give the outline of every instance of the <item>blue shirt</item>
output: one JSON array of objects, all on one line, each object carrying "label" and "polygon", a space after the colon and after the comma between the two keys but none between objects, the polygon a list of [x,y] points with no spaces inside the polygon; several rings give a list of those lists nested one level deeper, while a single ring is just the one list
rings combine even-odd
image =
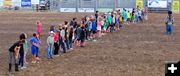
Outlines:
[{"label": "blue shirt", "polygon": [[34,43],[39,44],[39,41],[34,37],[33,36],[30,40],[31,47],[37,47],[32,44]]},{"label": "blue shirt", "polygon": [[97,28],[96,23],[94,20],[92,23],[92,30],[95,31],[96,31]]}]

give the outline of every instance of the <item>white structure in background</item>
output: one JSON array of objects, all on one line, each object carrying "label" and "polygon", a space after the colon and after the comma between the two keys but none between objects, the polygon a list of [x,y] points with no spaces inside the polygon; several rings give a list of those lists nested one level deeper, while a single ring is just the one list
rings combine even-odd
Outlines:
[{"label": "white structure in background", "polygon": [[167,0],[148,0],[148,7],[155,8],[167,8]]}]

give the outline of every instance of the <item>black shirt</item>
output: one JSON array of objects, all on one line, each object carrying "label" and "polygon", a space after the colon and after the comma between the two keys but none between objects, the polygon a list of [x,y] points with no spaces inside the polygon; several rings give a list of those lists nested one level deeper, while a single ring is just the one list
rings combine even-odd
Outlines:
[{"label": "black shirt", "polygon": [[11,52],[16,52],[14,51],[15,47],[19,47],[20,46],[20,42],[19,41],[15,43],[9,48],[10,53]]}]

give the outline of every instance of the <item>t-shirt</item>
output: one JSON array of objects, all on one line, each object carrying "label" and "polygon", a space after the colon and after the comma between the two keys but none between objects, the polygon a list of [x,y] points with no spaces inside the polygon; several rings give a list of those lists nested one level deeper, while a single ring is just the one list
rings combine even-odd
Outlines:
[{"label": "t-shirt", "polygon": [[80,37],[82,39],[86,38],[85,37],[85,29],[83,28],[81,28]]},{"label": "t-shirt", "polygon": [[87,21],[87,29],[90,30],[91,30],[92,26],[91,28],[91,22],[89,21]]},{"label": "t-shirt", "polygon": [[108,23],[111,24],[112,22],[112,18],[109,14],[109,16],[107,16]]},{"label": "t-shirt", "polygon": [[15,47],[19,47],[20,46],[20,42],[18,41],[12,45],[9,49],[10,52],[16,52],[14,51]]},{"label": "t-shirt", "polygon": [[79,39],[81,35],[82,28],[80,27],[79,26],[76,30],[76,35],[78,40]]},{"label": "t-shirt", "polygon": [[42,23],[38,23],[40,24],[37,24],[37,33],[41,33],[42,31]]},{"label": "t-shirt", "polygon": [[65,35],[65,30],[61,30],[60,33],[60,35],[63,39]]},{"label": "t-shirt", "polygon": [[33,43],[38,44],[39,44],[38,40],[36,39],[38,38],[32,37],[30,40],[31,47],[35,47],[37,46],[33,45]]},{"label": "t-shirt", "polygon": [[96,23],[94,20],[92,23],[92,31],[96,31],[97,28]]},{"label": "t-shirt", "polygon": [[129,11],[127,14],[127,18],[131,18],[131,15]]},{"label": "t-shirt", "polygon": [[54,36],[49,36],[47,39],[47,43],[50,44],[54,44]]},{"label": "t-shirt", "polygon": [[174,19],[173,16],[170,20],[168,16],[167,15],[166,20],[166,24],[168,25],[172,25],[174,23]]},{"label": "t-shirt", "polygon": [[28,49],[28,42],[25,38],[24,49],[24,51],[27,51]]},{"label": "t-shirt", "polygon": [[59,37],[58,33],[55,33],[54,38],[54,42],[58,42],[59,38]]}]

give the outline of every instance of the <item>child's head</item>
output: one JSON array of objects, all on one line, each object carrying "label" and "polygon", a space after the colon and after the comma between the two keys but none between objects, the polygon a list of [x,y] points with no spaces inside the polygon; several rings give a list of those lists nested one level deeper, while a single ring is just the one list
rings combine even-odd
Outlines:
[{"label": "child's head", "polygon": [[96,11],[97,14],[99,11]]},{"label": "child's head", "polygon": [[35,23],[39,24],[41,22],[39,20]]},{"label": "child's head", "polygon": [[76,21],[77,18],[73,18],[73,21]]},{"label": "child's head", "polygon": [[38,35],[35,33],[33,33],[33,37],[36,37]]},{"label": "child's head", "polygon": [[69,23],[66,21],[64,21],[64,24],[67,25]]},{"label": "child's head", "polygon": [[54,36],[54,32],[52,31],[51,30],[49,34],[51,35],[49,36]]},{"label": "child's head", "polygon": [[168,11],[168,15],[172,15],[172,11]]},{"label": "child's head", "polygon": [[22,33],[19,37],[20,40],[26,39],[25,33]]}]

